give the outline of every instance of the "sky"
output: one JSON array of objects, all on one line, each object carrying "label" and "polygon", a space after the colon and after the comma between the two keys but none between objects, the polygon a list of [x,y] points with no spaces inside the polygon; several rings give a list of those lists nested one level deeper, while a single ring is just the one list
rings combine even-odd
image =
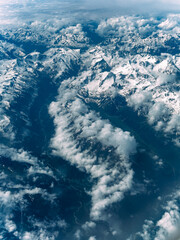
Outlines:
[{"label": "sky", "polygon": [[[61,18],[72,18],[72,16],[76,19],[95,19],[103,17],[111,17],[119,15],[147,14],[154,15],[161,14],[165,12],[180,12],[180,0],[50,0],[0,0],[0,18],[1,24],[12,24],[17,22],[23,19],[23,20],[27,21],[35,18],[36,20],[44,18],[49,18],[57,16]],[[95,10],[101,10],[98,12]]]},{"label": "sky", "polygon": [[39,3],[48,2],[51,4],[56,3],[71,2],[76,3],[80,2],[85,5],[91,7],[104,6],[117,6],[117,5],[122,7],[125,6],[131,8],[132,6],[134,7],[136,6],[144,8],[147,4],[148,6],[150,5],[155,8],[166,8],[180,10],[180,1],[178,0],[125,0],[127,1],[121,0],[76,0],[50,0],[52,1],[44,0],[0,0],[0,5],[15,4],[19,4],[26,5],[29,3],[35,3],[33,4]]}]

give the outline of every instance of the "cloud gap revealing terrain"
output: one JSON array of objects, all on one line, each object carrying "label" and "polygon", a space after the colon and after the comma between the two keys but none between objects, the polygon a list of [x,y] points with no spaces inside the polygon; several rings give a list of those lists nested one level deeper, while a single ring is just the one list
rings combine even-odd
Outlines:
[{"label": "cloud gap revealing terrain", "polygon": [[164,0],[142,2],[128,0],[126,5],[119,1],[107,1],[102,9],[103,2],[75,1],[13,1],[0,1],[0,178],[0,239],[7,240],[170,240],[180,240],[180,33],[180,10],[178,1],[172,1],[171,6]]}]

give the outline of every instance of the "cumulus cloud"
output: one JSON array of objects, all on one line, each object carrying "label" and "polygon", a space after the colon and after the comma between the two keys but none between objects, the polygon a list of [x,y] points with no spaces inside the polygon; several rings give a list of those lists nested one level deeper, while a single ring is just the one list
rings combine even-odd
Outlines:
[{"label": "cumulus cloud", "polygon": [[148,115],[148,120],[150,124],[153,124],[154,122],[158,122],[157,121],[162,119],[164,115],[165,116],[168,112],[168,110],[165,104],[161,102],[158,102],[154,104],[150,109]]},{"label": "cumulus cloud", "polygon": [[7,157],[5,158],[10,158],[12,161],[23,162],[27,163],[31,165],[33,165],[37,164],[37,158],[35,157],[33,157],[27,152],[22,149],[17,150],[13,148],[9,148],[4,145],[0,145],[0,156]]},{"label": "cumulus cloud", "polygon": [[96,227],[96,223],[91,221],[90,222],[86,222],[86,223],[82,225],[82,230],[83,228],[86,232],[87,231]]},{"label": "cumulus cloud", "polygon": [[[90,194],[92,198],[91,218],[97,220],[103,218],[103,211],[110,205],[115,202],[120,201],[123,197],[125,192],[130,189],[132,184],[133,172],[131,169],[128,157],[136,151],[136,142],[129,132],[125,132],[118,128],[114,128],[109,122],[108,120],[104,120],[100,118],[97,113],[89,109],[81,99],[77,97],[77,93],[69,88],[69,84],[73,85],[74,78],[72,78],[63,82],[59,89],[59,95],[56,102],[52,102],[49,108],[49,113],[54,117],[54,121],[56,128],[56,132],[54,138],[52,138],[51,144],[54,154],[59,155],[74,165],[90,174],[92,179],[94,179],[95,183]],[[100,143],[99,151],[105,147],[109,148],[109,151],[103,157],[97,157],[93,150],[93,143]],[[116,160],[111,161],[111,152],[115,154]],[[74,90],[79,88],[77,84],[75,86]]]},{"label": "cumulus cloud", "polygon": [[[34,195],[39,195],[46,201],[50,201],[55,197],[51,194],[49,194],[44,190],[40,188],[34,187],[36,188],[31,188],[27,186],[17,186],[13,183],[12,189],[14,189],[14,191],[4,191],[0,190],[1,214],[0,220],[1,222],[1,227],[9,233],[10,233],[16,237],[21,237],[22,233],[20,232],[19,231],[14,220],[14,209],[16,209],[16,212],[21,206],[21,211],[23,211],[27,204],[28,204],[24,197],[28,195],[32,197]],[[52,236],[45,229],[47,225],[45,225],[43,230],[42,228],[33,233],[33,232],[29,233],[28,236],[34,236],[33,240],[34,239],[39,239],[40,236]],[[26,236],[26,232],[22,234]],[[48,239],[55,239],[53,238],[45,238]],[[2,233],[3,236],[3,232],[6,232],[4,230]],[[22,238],[25,239],[27,238]]]},{"label": "cumulus cloud", "polygon": [[136,22],[131,20],[134,20],[134,17],[129,16],[131,17],[126,18],[126,16],[122,16],[120,17],[114,18],[110,18],[105,21],[101,21],[101,22],[98,26],[97,31],[101,36],[105,36],[107,35],[115,37],[116,36],[125,34],[125,32],[131,30],[131,31],[136,29],[135,23]]},{"label": "cumulus cloud", "polygon": [[96,240],[96,237],[94,236],[92,236],[88,239],[91,240]]},{"label": "cumulus cloud", "polygon": [[157,78],[157,85],[160,86],[158,85],[168,84],[170,82],[174,82],[176,79],[176,75],[172,75],[171,73],[171,75],[163,74],[161,75]]},{"label": "cumulus cloud", "polygon": [[41,174],[48,175],[54,178],[56,178],[55,177],[52,170],[48,167],[47,166],[43,166],[36,157],[33,156],[28,152],[22,149],[19,149],[11,148],[1,144],[0,147],[0,156],[12,160],[10,161],[15,161],[21,163],[26,163],[30,166],[29,167],[27,171],[28,175],[32,175]]},{"label": "cumulus cloud", "polygon": [[[48,220],[39,221],[35,219],[30,217],[30,219],[29,217],[31,223],[36,229],[40,229],[40,231],[34,230],[29,232],[27,231],[23,233],[23,238],[21,239],[26,239],[30,240],[34,239],[36,240],[40,239],[53,240],[57,239],[58,235],[58,232],[53,229],[59,228],[65,230],[67,226],[67,223],[59,218],[56,219],[56,221],[51,221],[53,220],[47,221]],[[52,232],[47,231],[47,225],[51,230]]]},{"label": "cumulus cloud", "polygon": [[130,106],[134,106],[134,107],[136,110],[142,106],[143,106],[150,103],[150,101],[152,98],[152,96],[150,92],[146,91],[141,91],[137,92],[130,96],[129,100],[128,101],[130,105]]},{"label": "cumulus cloud", "polygon": [[[171,200],[169,200],[161,206],[163,214],[162,215],[160,219],[155,221],[149,220],[145,220],[145,222],[142,228],[142,232],[138,232],[135,236],[141,237],[146,240],[152,240],[150,239],[161,240],[178,240],[180,237],[180,210],[179,212],[180,195],[179,190],[178,190],[173,193],[167,196],[166,197]],[[132,235],[129,239],[129,240],[134,239]]]},{"label": "cumulus cloud", "polygon": [[[119,162],[119,170],[113,167],[109,168],[109,164],[108,159],[99,159],[92,153],[90,153],[90,149],[84,150],[80,147],[77,140],[72,136],[81,129],[76,128],[76,122],[74,126],[70,126],[71,119],[70,115],[62,112],[60,113],[58,108],[57,111],[61,115],[55,117],[56,130],[56,134],[52,141],[52,146],[54,150],[54,153],[63,157],[67,160],[74,164],[81,169],[85,169],[89,173],[91,174],[92,178],[97,179],[97,184],[93,188],[91,193],[92,197],[92,205],[91,216],[95,219],[101,218],[101,213],[106,207],[114,202],[121,200],[125,191],[131,187],[133,173],[130,169],[129,163],[124,159]],[[128,134],[124,133],[120,131],[119,135],[117,130],[117,138],[112,128],[112,132],[108,132],[108,136],[114,138],[111,142],[108,142],[105,137],[103,140],[102,136],[98,137],[98,132],[96,128],[94,128],[95,134],[85,133],[88,131],[87,126],[82,125],[83,133],[80,134],[79,137],[85,137],[89,140],[99,140],[103,145],[115,147],[118,155],[119,153],[121,157],[126,158],[135,151],[136,144],[134,139]],[[91,118],[84,117],[83,121],[88,122],[92,125]],[[104,125],[103,120],[98,120],[102,122],[102,126]],[[100,131],[106,130],[102,128]],[[113,185],[109,188],[108,185]],[[98,121],[96,116],[96,121]],[[78,117],[81,118],[82,116]],[[51,112],[51,106],[50,109]]]},{"label": "cumulus cloud", "polygon": [[176,114],[172,115],[172,116],[170,120],[167,125],[166,131],[168,131],[168,132],[172,130],[176,130],[175,131],[177,134],[180,133],[180,114]]},{"label": "cumulus cloud", "polygon": [[155,240],[172,240],[179,239],[180,235],[180,216],[178,204],[179,200],[179,191],[177,191],[172,197],[173,200],[172,200],[168,202],[166,207],[165,208],[166,212],[163,215],[161,219],[157,222],[157,227],[158,225],[159,229],[156,234]]},{"label": "cumulus cloud", "polygon": [[[147,220],[145,220],[145,222],[142,227],[143,228],[142,232],[138,232],[136,235],[141,237],[143,240],[150,240],[151,238],[151,229],[154,228],[154,224],[153,221]],[[131,237],[127,240],[131,240],[134,238],[132,237]]]},{"label": "cumulus cloud", "polygon": [[[77,124],[77,128],[80,128],[82,131],[81,135],[84,137],[89,138],[94,138],[100,141],[103,145],[108,146],[113,146],[118,154],[124,158],[128,158],[131,153],[135,153],[136,148],[136,144],[135,139],[131,136],[129,132],[123,132],[121,129],[115,128],[107,121],[102,120],[97,118],[97,117],[94,112],[86,113],[83,117],[79,117],[75,120],[75,124]],[[76,110],[80,108],[82,112],[81,113],[87,112],[87,109],[85,105],[79,100],[75,100],[72,104],[72,111]],[[80,110],[74,113],[79,115]]]},{"label": "cumulus cloud", "polygon": [[70,47],[72,48],[74,46],[82,47],[87,46],[88,42],[89,44],[89,39],[87,37],[85,33],[82,29],[82,25],[80,24],[75,25],[77,26],[72,26],[65,28],[62,29],[59,35],[55,37],[54,43],[57,45]]},{"label": "cumulus cloud", "polygon": [[[52,236],[52,231],[50,235],[46,228],[47,224],[43,224],[45,225],[40,227],[37,226],[35,231],[33,230],[28,233],[19,231],[20,224],[15,221],[15,214],[14,210],[16,209],[17,214],[21,214],[25,210],[27,206],[31,205],[31,201],[28,200],[29,198],[34,201],[36,201],[37,196],[42,201],[52,204],[56,198],[56,195],[52,193],[48,193],[48,191],[39,187],[40,186],[36,187],[36,182],[34,181],[39,174],[47,175],[53,177],[53,172],[48,167],[43,165],[37,158],[33,156],[28,152],[22,149],[18,149],[0,144],[0,155],[1,161],[5,161],[1,170],[0,178],[1,182],[0,191],[0,203],[1,214],[0,219],[2,231],[1,232],[2,238],[5,238],[5,234],[10,233],[13,237],[25,239],[29,236],[33,237],[33,239],[40,239],[41,236],[47,239],[55,239]],[[29,226],[35,226],[35,221],[32,223],[29,222],[30,218],[29,216],[28,223]],[[58,227],[64,227],[65,225],[59,223]],[[30,182],[31,182],[30,178],[33,179],[33,183],[31,186]],[[26,166],[27,167],[20,168],[18,167]],[[19,175],[19,169],[22,169]],[[32,176],[36,178],[31,178]],[[21,236],[24,235],[24,238]],[[10,172],[8,175],[8,171]]]}]

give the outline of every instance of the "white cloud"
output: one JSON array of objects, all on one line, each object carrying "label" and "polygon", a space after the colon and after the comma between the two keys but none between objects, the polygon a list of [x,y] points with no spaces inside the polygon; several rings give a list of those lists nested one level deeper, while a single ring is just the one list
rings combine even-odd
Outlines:
[{"label": "white cloud", "polygon": [[[154,226],[153,222],[149,220],[145,220],[145,223],[144,223],[142,232],[139,232],[135,235],[139,236],[144,240],[151,240],[151,229],[155,227]],[[128,239],[129,240],[133,240],[133,236]]]},{"label": "white cloud", "polygon": [[[97,118],[97,116],[93,113],[95,112],[91,112],[86,114],[75,119],[75,124],[77,124],[77,128],[81,128],[82,132],[81,134],[83,137],[94,138],[100,141],[103,145],[108,146],[113,146],[118,154],[124,158],[128,158],[130,154],[135,153],[136,149],[136,144],[135,140],[132,136],[131,137],[129,132],[124,132],[120,129],[119,128],[115,128],[107,121],[102,120]],[[73,105],[78,105],[82,112],[80,113],[84,113],[87,112],[87,108],[85,106],[80,100],[74,100],[76,101],[72,103],[72,112],[78,108]],[[78,114],[79,110],[75,115]]]},{"label": "white cloud", "polygon": [[172,115],[172,116],[170,120],[167,125],[166,131],[169,132],[173,130],[175,130],[175,131],[177,134],[180,133],[180,114],[176,114]]},{"label": "white cloud", "polygon": [[[31,197],[38,195],[43,199],[48,202],[52,204],[54,200],[55,196],[52,194],[50,194],[43,189],[35,187],[35,188],[31,187],[27,184],[23,186],[22,185],[18,185],[18,186],[13,182],[11,187],[9,180],[6,179],[7,183],[7,186],[13,191],[4,191],[0,190],[0,201],[1,215],[0,219],[1,223],[1,227],[9,233],[10,233],[17,237],[22,237],[22,233],[24,237],[21,239],[43,239],[54,240],[55,238],[55,234],[49,233],[47,229],[46,230],[47,224],[47,223],[43,225],[42,221],[40,225],[40,226],[36,224],[34,217],[31,225],[30,220],[31,216],[29,216],[28,222],[29,226],[33,226],[37,225],[36,227],[36,231],[28,232],[20,232],[18,229],[19,225],[15,223],[14,216],[14,209],[18,210],[22,212],[25,211],[27,204],[28,206],[28,202],[25,196],[28,196],[27,195]],[[56,223],[58,227],[62,228],[66,227],[66,223],[62,220],[59,219]],[[48,223],[50,227],[50,222],[48,222]]]},{"label": "white cloud", "polygon": [[164,74],[160,75],[157,79],[157,85],[159,86],[164,84],[168,84],[170,82],[174,82],[176,79],[176,75],[171,75],[173,74],[167,75],[168,74]]},{"label": "white cloud", "polygon": [[11,160],[12,161],[16,161],[20,163],[26,163],[30,166],[27,171],[28,175],[42,174],[51,176],[51,177],[55,178],[55,177],[52,170],[48,167],[47,166],[43,166],[37,158],[33,156],[28,152],[21,149],[10,148],[6,146],[1,144],[0,147],[0,156],[2,156]]},{"label": "white cloud", "polygon": [[82,239],[81,238],[81,232],[82,231],[78,230],[75,232],[75,238],[78,240]]},{"label": "white cloud", "polygon": [[158,225],[159,229],[156,234],[155,240],[166,240],[179,239],[180,235],[180,229],[179,231],[180,223],[180,217],[179,208],[176,203],[176,200],[169,201],[167,206],[166,209],[167,210],[163,215],[161,219],[157,222],[157,227]]},{"label": "white cloud", "polygon": [[[20,232],[19,229],[19,224],[14,219],[14,210],[21,212],[26,211],[26,207],[31,203],[28,201],[27,196],[36,201],[37,196],[43,201],[47,201],[48,203],[53,205],[57,195],[52,193],[48,193],[48,191],[39,187],[36,187],[36,184],[34,183],[30,185],[29,177],[38,173],[39,174],[49,175],[54,178],[52,171],[35,157],[28,152],[22,149],[11,148],[1,144],[0,147],[0,156],[2,159],[6,157],[9,161],[6,162],[5,172],[9,171],[10,173],[6,175],[3,171],[3,167],[0,177],[1,181],[0,194],[0,205],[1,213],[0,220],[2,229],[4,229],[3,232],[7,232],[19,238],[24,234],[24,240],[30,236],[34,239],[47,239],[51,240],[54,239],[54,233],[50,233],[46,229],[47,223],[43,226],[39,227],[37,226],[35,232],[28,233]],[[17,163],[19,164],[26,163],[27,168],[24,168],[20,174],[18,172],[19,166],[18,168]],[[62,228],[66,227],[65,222],[61,221],[56,221],[57,226]],[[31,213],[28,220],[28,225],[35,226],[35,220],[32,224],[29,222],[31,215]],[[12,168],[14,164],[8,162],[10,161],[17,162],[16,163],[16,168]]]},{"label": "white cloud", "polygon": [[149,104],[152,98],[152,96],[150,92],[146,91],[141,91],[137,92],[130,96],[130,99],[129,97],[128,102],[130,106],[134,106],[135,110],[136,110],[142,106]]},{"label": "white cloud", "polygon": [[27,152],[22,149],[17,150],[13,148],[9,148],[4,145],[0,145],[0,156],[5,156],[3,157],[9,158],[13,161],[22,162],[29,163],[27,164],[33,165],[37,164],[37,158],[35,157],[33,157]]},{"label": "white cloud", "polygon": [[[78,89],[78,85],[75,85],[76,79],[72,78],[61,83],[59,90],[59,95],[56,102],[50,103],[49,112],[54,118],[54,122],[56,127],[56,132],[54,138],[52,138],[51,144],[54,154],[59,155],[74,165],[90,174],[95,183],[90,194],[92,198],[91,218],[97,220],[103,218],[103,213],[106,208],[113,203],[119,201],[123,198],[125,192],[131,188],[133,173],[130,166],[129,160],[129,156],[136,152],[136,142],[129,132],[123,132],[120,128],[115,128],[110,124],[108,120],[102,120],[98,114],[91,110],[90,111],[84,102],[81,99],[77,97],[77,93],[73,92],[69,86],[74,85],[73,89]],[[97,142],[102,144],[99,150],[101,152],[103,147],[112,148],[107,154],[99,158],[93,151],[93,144]],[[111,160],[111,152],[115,154],[117,160]],[[81,147],[81,145],[85,145],[88,147]]]},{"label": "white cloud", "polygon": [[168,113],[168,109],[167,109],[165,104],[161,102],[158,102],[156,103],[149,109],[148,118],[149,123],[152,124],[162,119],[164,115]]},{"label": "white cloud", "polygon": [[[163,211],[162,217],[159,220],[155,221],[149,220],[145,220],[145,222],[143,226],[142,232],[140,232],[136,233],[136,236],[140,236],[141,237],[145,240],[149,240],[153,239],[158,240],[176,240],[180,239],[180,215],[179,206],[180,194],[179,190],[178,190],[173,193],[167,196],[165,196],[169,199],[171,199],[161,206],[161,210]],[[134,239],[132,235],[129,239],[129,240]],[[161,198],[158,199],[161,201]]]},{"label": "white cloud", "polygon": [[86,232],[87,231],[96,227],[96,223],[91,221],[90,222],[86,222],[86,223],[82,225],[82,230],[83,228]]},{"label": "white cloud", "polygon": [[92,236],[88,239],[91,240],[96,240],[96,237],[94,236]]},{"label": "white cloud", "polygon": [[5,224],[5,226],[9,233],[10,232],[14,232],[16,229],[17,228],[15,223],[11,220],[10,221],[7,217]]},{"label": "white cloud", "polygon": [[85,33],[82,29],[82,28],[81,24],[77,24],[76,26],[72,26],[65,28],[62,29],[59,35],[55,38],[54,42],[56,45],[65,46],[69,46],[71,47],[76,46],[80,47],[87,46],[88,42],[89,44],[89,39],[87,38]]},{"label": "white cloud", "polygon": [[42,239],[51,240],[55,240],[56,238],[50,234],[46,232],[46,230],[41,229],[40,232],[33,231],[31,232],[25,232],[22,237],[22,240],[33,240],[31,239],[36,240]]}]

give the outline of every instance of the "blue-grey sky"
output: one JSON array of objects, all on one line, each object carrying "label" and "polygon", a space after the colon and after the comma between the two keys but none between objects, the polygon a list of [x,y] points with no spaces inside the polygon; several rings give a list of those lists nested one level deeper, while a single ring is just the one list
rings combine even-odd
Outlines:
[{"label": "blue-grey sky", "polygon": [[49,1],[45,0],[0,0],[0,5],[5,4],[21,4],[25,5],[29,3],[44,3],[42,2],[56,3],[71,2],[76,3],[80,2],[90,6],[96,6],[98,5],[102,7],[105,6],[110,5],[129,6],[127,7],[136,6],[140,6],[151,5],[155,7],[166,7],[173,8],[175,7],[180,9],[180,1],[178,0],[125,0],[127,1],[121,0],[78,0],[53,0]]},{"label": "blue-grey sky", "polygon": [[[77,20],[80,18],[83,19],[88,18],[92,19],[104,17],[110,17],[115,15],[134,14],[144,13],[146,14],[151,13],[149,14],[168,12],[172,13],[173,11],[180,12],[180,0],[0,0],[0,18],[1,24],[12,24],[17,23],[23,19],[23,21],[37,19],[35,20],[46,18],[44,19],[48,19],[56,17],[61,18],[73,18]],[[96,9],[101,11],[98,12],[97,13]]]}]

